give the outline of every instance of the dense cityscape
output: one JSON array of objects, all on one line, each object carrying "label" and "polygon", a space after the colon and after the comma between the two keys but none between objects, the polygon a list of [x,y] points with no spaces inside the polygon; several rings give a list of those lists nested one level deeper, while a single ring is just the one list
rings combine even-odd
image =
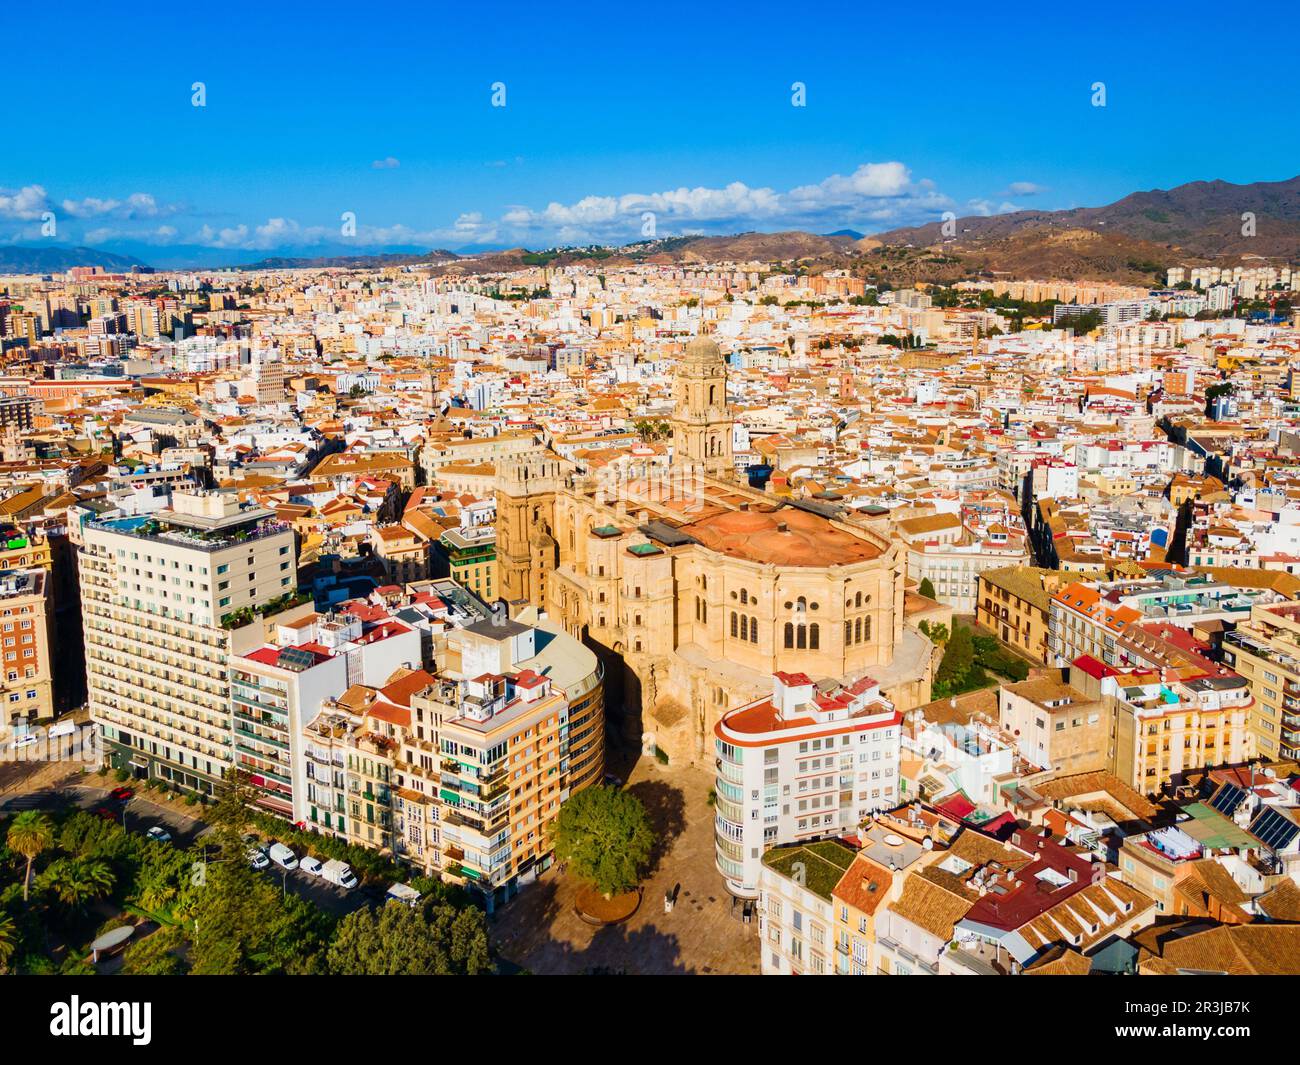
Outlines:
[{"label": "dense cityscape", "polygon": [[[1294,972],[1300,872],[1300,518],[1294,368],[1300,349],[1290,266],[1168,270],[1157,288],[1028,280],[892,287],[840,270],[749,261],[450,272],[435,265],[112,274],[99,267],[2,278],[3,411],[5,815],[14,879],[5,894],[6,964],[21,971],[95,970],[84,943],[128,926],[139,939],[108,957],[128,971],[407,971],[366,916],[387,903],[458,927],[438,971],[659,971],[862,975]],[[214,911],[239,928],[239,902],[190,885],[182,848],[234,847],[240,892],[260,891],[297,938],[266,962],[249,927],[241,956],[188,930]],[[27,897],[52,910],[37,934]]]},{"label": "dense cityscape", "polygon": [[[1300,178],[1283,102],[1294,95],[1294,45],[1272,9],[1098,3],[1069,23],[962,5],[491,5],[132,7],[71,1],[6,13],[13,48],[0,80],[15,132],[0,159],[0,968],[8,1046],[63,1053],[311,1055],[547,1053],[622,1061],[694,1030],[741,1063],[808,1053],[809,1034],[829,1020],[964,1052],[1012,1040],[1031,1053],[1242,1050],[1291,1035],[1286,977],[1300,976]],[[753,1015],[753,991],[775,976],[842,976],[780,1016]],[[888,976],[986,977],[938,999]],[[1206,91],[1190,61],[1243,45]],[[362,977],[451,977],[384,981],[378,1005],[354,1008]]]}]

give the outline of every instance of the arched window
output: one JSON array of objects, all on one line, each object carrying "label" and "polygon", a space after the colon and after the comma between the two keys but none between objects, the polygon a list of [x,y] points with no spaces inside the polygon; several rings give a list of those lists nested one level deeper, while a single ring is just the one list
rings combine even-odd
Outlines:
[{"label": "arched window", "polygon": [[862,617],[855,620],[855,630],[854,643],[861,642],[862,638]]},{"label": "arched window", "polygon": [[807,628],[804,624],[799,624],[796,630],[796,643],[797,649],[806,649]]},{"label": "arched window", "polygon": [[858,592],[855,597],[855,607],[860,608],[862,605],[862,593]]},{"label": "arched window", "polygon": [[871,618],[866,616],[864,627],[864,639],[869,642],[871,638]]},{"label": "arched window", "polygon": [[786,622],[784,628],[784,647],[788,649],[794,647],[794,627],[792,623]]},{"label": "arched window", "polygon": [[709,385],[709,405],[712,406],[716,405],[716,401],[717,385]]},{"label": "arched window", "polygon": [[809,648],[815,650],[819,649],[819,624],[812,623],[809,629]]},{"label": "arched window", "polygon": [[740,631],[739,635],[741,640],[748,640],[748,626],[749,620],[747,615],[741,615],[740,620]]},{"label": "arched window", "polygon": [[800,596],[796,601],[796,609],[801,612],[806,611],[807,607],[807,601],[805,597]]},{"label": "arched window", "polygon": [[750,643],[758,643],[758,621],[757,617],[750,617]]},{"label": "arched window", "polygon": [[736,612],[732,611],[730,617],[730,631],[733,638],[738,635],[738,618]]},{"label": "arched window", "polygon": [[846,645],[851,644],[853,635],[852,628],[852,622],[846,620],[844,623],[844,641]]},{"label": "arched window", "polygon": [[740,593],[740,602],[743,604],[747,604],[749,600],[747,590],[742,589]]}]

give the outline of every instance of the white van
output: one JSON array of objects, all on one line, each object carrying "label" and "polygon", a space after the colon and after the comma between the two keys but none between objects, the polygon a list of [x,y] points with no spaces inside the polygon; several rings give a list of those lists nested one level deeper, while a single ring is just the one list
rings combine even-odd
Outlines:
[{"label": "white van", "polygon": [[271,860],[282,868],[288,870],[292,870],[298,868],[298,859],[294,852],[288,847],[282,843],[276,842],[271,845],[267,853]]},{"label": "white van", "polygon": [[386,891],[386,900],[394,900],[410,907],[415,907],[423,897],[420,892],[405,883],[395,883]]},{"label": "white van", "polygon": [[335,859],[331,859],[323,864],[320,874],[323,879],[348,890],[357,886],[358,881],[354,873],[346,863]]}]

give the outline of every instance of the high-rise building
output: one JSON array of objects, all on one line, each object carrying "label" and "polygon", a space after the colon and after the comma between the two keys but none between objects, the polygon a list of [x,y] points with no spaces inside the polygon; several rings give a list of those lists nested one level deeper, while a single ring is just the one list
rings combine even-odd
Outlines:
[{"label": "high-rise building", "polygon": [[[412,697],[409,725],[396,759],[397,787],[404,799],[398,823],[404,851],[419,862],[431,826],[437,824],[438,863],[445,878],[471,886],[490,906],[506,900],[551,863],[553,843],[549,829],[565,799],[602,778],[604,743],[602,670],[593,652],[528,611],[522,620],[509,618],[501,601],[489,618],[454,631],[448,638],[447,667],[426,690]],[[421,801],[437,807],[437,818],[416,817]]]},{"label": "high-rise building", "polygon": [[878,683],[867,676],[849,686],[820,690],[806,674],[775,673],[771,696],[727,712],[715,727],[717,758],[715,822],[716,828],[716,863],[732,895],[757,898],[764,852],[775,845],[800,842],[853,831],[874,811],[896,807],[901,801],[898,776],[902,715],[881,695]]},{"label": "high-rise building", "polygon": [[110,764],[144,778],[157,776],[192,790],[210,793],[234,761],[234,732],[228,668],[231,655],[263,643],[264,624],[258,621],[296,593],[296,559],[292,532],[263,507],[241,503],[233,491],[177,490],[168,508],[146,516],[84,521],[80,531],[80,567],[90,715],[101,728]]}]

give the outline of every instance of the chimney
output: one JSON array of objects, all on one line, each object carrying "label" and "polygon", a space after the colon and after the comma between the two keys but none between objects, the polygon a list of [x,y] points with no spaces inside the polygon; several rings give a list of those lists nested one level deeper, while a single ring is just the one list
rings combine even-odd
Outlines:
[{"label": "chimney", "polygon": [[787,522],[783,521],[778,521],[776,528],[778,532],[783,533],[788,532],[788,526]]}]

